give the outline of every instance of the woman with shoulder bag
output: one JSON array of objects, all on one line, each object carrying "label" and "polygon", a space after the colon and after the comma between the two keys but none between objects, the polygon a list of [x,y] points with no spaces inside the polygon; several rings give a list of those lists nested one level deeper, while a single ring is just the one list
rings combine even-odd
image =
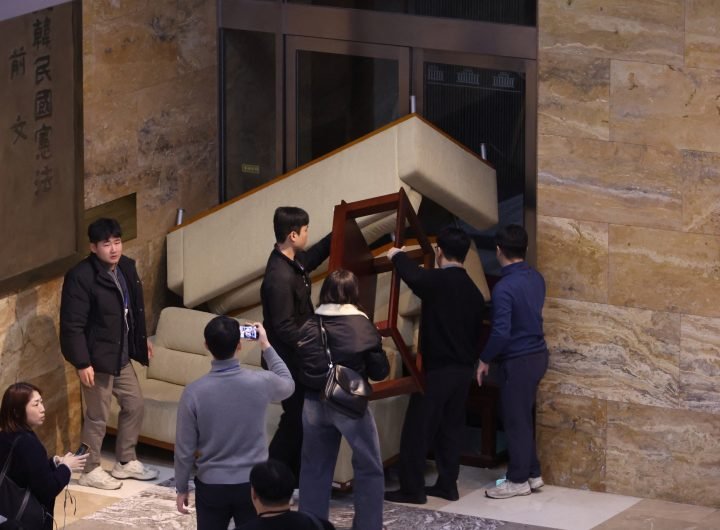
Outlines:
[{"label": "woman with shoulder bag", "polygon": [[358,280],[352,272],[338,269],[329,274],[321,288],[319,305],[314,316],[302,326],[298,346],[298,358],[302,366],[300,378],[306,389],[303,413],[303,438],[300,483],[299,509],[323,519],[328,519],[332,480],[341,438],[345,437],[353,451],[352,461],[354,476],[353,485],[355,513],[352,530],[382,530],[384,475],[376,425],[370,409],[366,409],[360,417],[349,416],[321,397],[328,375],[328,353],[332,358],[332,362],[351,369],[366,379],[381,380],[389,374],[389,364],[381,345],[381,338],[375,326],[359,308]]},{"label": "woman with shoulder bag", "polygon": [[[42,525],[42,530],[51,530],[53,526],[53,515],[55,498],[69,482],[72,471],[82,471],[88,454],[78,456],[68,453],[62,457],[57,456],[49,458],[46,450],[33,430],[43,424],[45,417],[45,411],[39,388],[31,384],[22,382],[10,385],[4,393],[0,407],[0,469],[10,459],[6,475],[20,488],[26,488],[44,508],[47,514]],[[15,514],[2,514],[10,520]]]}]

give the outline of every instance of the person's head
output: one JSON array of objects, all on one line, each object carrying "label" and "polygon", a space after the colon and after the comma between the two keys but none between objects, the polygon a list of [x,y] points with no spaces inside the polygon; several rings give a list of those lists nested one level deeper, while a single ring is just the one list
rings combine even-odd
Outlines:
[{"label": "person's head", "polygon": [[511,224],[499,229],[495,236],[495,241],[497,248],[507,260],[525,260],[528,243],[528,234],[522,226],[515,224]]},{"label": "person's head", "polygon": [[296,249],[302,250],[307,243],[308,234],[309,216],[307,212],[299,207],[278,207],[275,211],[273,219],[273,225],[277,244],[289,244]]},{"label": "person's head", "polygon": [[330,273],[324,281],[320,291],[319,300],[319,304],[351,304],[357,306],[359,305],[359,287],[357,277],[350,271],[342,269],[338,269]]},{"label": "person's head", "polygon": [[91,252],[95,254],[100,261],[109,266],[113,266],[118,263],[122,254],[122,230],[117,220],[108,218],[99,218],[88,226],[88,235]]},{"label": "person's head", "polygon": [[3,396],[0,406],[0,430],[7,432],[14,432],[22,430],[29,430],[39,426],[44,422],[45,416],[45,410],[39,388],[29,383],[20,382],[11,385],[7,388]]},{"label": "person's head", "polygon": [[470,247],[470,239],[466,232],[458,228],[449,227],[442,230],[437,236],[437,245],[446,260],[460,263],[464,262]]},{"label": "person's head", "polygon": [[283,507],[288,505],[292,496],[295,482],[295,477],[289,467],[284,463],[277,460],[269,459],[268,461],[257,464],[251,469],[249,479],[251,487],[253,501],[257,508],[257,500],[265,507]]},{"label": "person's head", "polygon": [[240,333],[238,321],[228,316],[217,316],[210,321],[206,326],[204,330],[204,336],[206,344],[213,357],[219,360],[231,359],[240,348]]}]

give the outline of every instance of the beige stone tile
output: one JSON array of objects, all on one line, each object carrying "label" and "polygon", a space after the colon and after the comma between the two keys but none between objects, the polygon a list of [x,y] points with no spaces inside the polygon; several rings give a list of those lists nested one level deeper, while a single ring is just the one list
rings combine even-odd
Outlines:
[{"label": "beige stone tile", "polygon": [[131,93],[141,88],[149,87],[174,78],[177,74],[177,62],[178,50],[176,37],[178,29],[172,11],[162,16],[158,16],[149,8],[141,12],[108,20],[93,26],[94,74],[91,85],[94,91],[98,91],[105,97]]},{"label": "beige stone tile", "polygon": [[216,2],[205,0],[199,2],[184,2],[178,10],[179,23],[177,36],[178,54],[178,73],[182,74],[217,66],[217,17]]},{"label": "beige stone tile", "polygon": [[720,528],[720,510],[716,510],[701,521],[702,524],[710,525],[710,527],[715,529]]},{"label": "beige stone tile", "polygon": [[699,68],[716,69],[720,68],[720,36],[702,35],[687,33],[685,37],[685,66]]},{"label": "beige stone tile", "polygon": [[593,528],[593,530],[700,530],[715,530],[717,527],[700,523],[671,518],[667,518],[651,515],[639,515],[632,513],[630,509]]},{"label": "beige stone tile", "polygon": [[561,51],[591,56],[679,65],[683,62],[683,0],[546,0],[539,2],[538,25],[540,32],[539,46],[541,50]]},{"label": "beige stone tile", "polygon": [[716,465],[720,457],[720,416],[699,412],[608,402],[606,481],[608,491],[644,497],[716,507],[720,506],[720,489],[711,486],[720,482],[720,468]]},{"label": "beige stone tile", "polygon": [[546,339],[551,353],[549,368],[541,385],[544,391],[624,402],[678,408],[678,361],[680,346],[680,315],[590,303],[548,298],[543,314]]},{"label": "beige stone tile", "polygon": [[714,317],[720,316],[720,306],[717,302],[720,297],[720,239],[711,236],[633,227],[627,227],[611,225],[609,232],[610,264],[609,283],[609,304],[636,307]]},{"label": "beige stone tile", "polygon": [[610,68],[610,60],[600,59],[563,53],[541,52],[538,63],[538,130],[541,134],[609,140]]},{"label": "beige stone tile", "polygon": [[136,98],[132,95],[119,95],[111,98],[95,97],[89,98],[85,103],[84,117],[85,131],[84,157],[85,161],[85,207],[90,208],[140,189],[147,185],[139,179],[136,170],[138,154],[137,141],[138,118]]},{"label": "beige stone tile", "polygon": [[575,138],[541,135],[538,144],[538,210],[539,214],[627,225],[680,229],[683,224],[683,179],[679,170],[683,162],[681,153],[674,149],[660,148],[624,143]]},{"label": "beige stone tile", "polygon": [[720,379],[720,319],[682,315],[681,340],[679,392],[681,405],[689,409],[720,414],[720,388],[717,383]]},{"label": "beige stone tile", "polygon": [[702,522],[713,514],[717,512],[715,508],[651,499],[643,499],[624,512],[638,516],[653,516],[668,519],[673,519],[686,522]]},{"label": "beige stone tile", "polygon": [[720,82],[720,71],[633,62],[613,61],[611,67],[611,91],[610,124],[611,140],[649,145],[664,146],[702,151],[716,152],[720,143],[720,129],[718,125],[720,102],[716,99]]},{"label": "beige stone tile", "polygon": [[105,22],[112,19],[125,16],[125,18],[143,10],[146,6],[148,0],[94,0],[91,2],[83,2],[83,24],[95,24]]},{"label": "beige stone tile", "polygon": [[216,72],[212,67],[186,75],[179,80],[149,88],[138,93],[138,115],[143,117],[137,132],[139,170],[144,182],[152,182],[139,197],[139,222],[144,218],[162,216],[164,221],[170,223],[158,226],[155,232],[150,232],[150,236],[165,234],[172,225],[176,207],[184,207],[188,216],[200,212],[216,203],[217,197],[217,181],[207,176],[216,174],[216,119],[217,115],[215,94]]},{"label": "beige stone tile", "polygon": [[685,27],[686,31],[685,42],[685,66],[715,69],[720,68],[720,7],[716,0],[687,0],[685,8]]},{"label": "beige stone tile", "polygon": [[605,491],[605,433],[607,421],[606,401],[551,393],[542,391],[539,396],[537,408],[537,440],[538,456],[541,462],[544,480],[549,484],[600,491]]},{"label": "beige stone tile", "polygon": [[563,218],[538,216],[538,266],[545,278],[547,286],[547,296],[601,302],[607,302],[608,246],[608,224],[589,222]]},{"label": "beige stone tile", "polygon": [[720,180],[720,154],[695,151],[682,151],[683,159],[681,170],[684,179],[683,190],[683,222],[685,231],[712,234],[720,234],[720,188],[718,184]]}]

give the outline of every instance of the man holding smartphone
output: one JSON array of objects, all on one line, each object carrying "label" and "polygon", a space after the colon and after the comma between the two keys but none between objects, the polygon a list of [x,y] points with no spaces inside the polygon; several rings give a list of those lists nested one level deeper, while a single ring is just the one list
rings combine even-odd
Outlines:
[{"label": "man holding smartphone", "polygon": [[197,469],[194,481],[198,530],[226,530],[232,517],[236,527],[256,517],[250,492],[249,476],[253,466],[269,459],[265,429],[267,405],[287,398],[293,393],[294,383],[289,370],[270,344],[262,324],[255,324],[263,359],[269,370],[254,370],[242,367],[235,354],[241,350],[239,321],[227,316],[217,316],[209,322],[204,331],[205,344],[213,356],[211,369],[209,373],[185,387],[178,406],[175,451],[175,471],[178,512],[187,514],[189,479],[194,465]]},{"label": "man holding smartphone", "polygon": [[309,273],[316,269],[329,256],[331,233],[305,252],[308,236],[309,215],[303,209],[295,207],[280,207],[275,210],[273,221],[276,243],[268,260],[261,288],[264,324],[270,341],[288,367],[296,383],[295,392],[282,402],[283,413],[269,449],[270,458],[282,461],[299,477],[302,437],[302,410],[304,399],[304,389],[298,382],[299,365],[296,356],[296,344],[300,337],[299,332],[301,326],[314,312],[311,300],[311,282]]},{"label": "man holding smartphone", "polygon": [[[60,315],[60,338],[62,354],[76,369],[81,383],[82,400],[85,406],[81,440],[89,446],[89,455],[83,473],[78,481],[80,485],[102,489],[119,489],[122,484],[119,479],[149,480],[158,477],[158,471],[139,462],[135,451],[143,418],[144,406],[142,393],[131,360],[147,365],[152,354],[152,347],[146,337],[143,290],[134,261],[122,254],[122,233],[119,223],[114,219],[100,218],[88,226],[90,254],[66,274],[62,291]],[[111,400],[114,395],[121,407],[116,442],[116,463],[109,475],[100,465],[101,444],[105,435]]]}]

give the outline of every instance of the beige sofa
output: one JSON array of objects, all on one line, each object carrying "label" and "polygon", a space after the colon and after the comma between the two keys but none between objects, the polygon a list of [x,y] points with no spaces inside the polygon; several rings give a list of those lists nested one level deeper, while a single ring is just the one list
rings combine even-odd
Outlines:
[{"label": "beige sofa", "polygon": [[[154,346],[154,356],[148,368],[134,363],[145,400],[145,414],[141,431],[141,441],[171,449],[175,440],[177,406],[185,385],[207,373],[210,368],[211,357],[204,345],[203,328],[216,315],[182,308],[167,308],[162,311],[156,334],[152,339]],[[400,429],[396,427],[402,424],[409,397],[404,395],[371,402],[370,406],[378,426],[383,460],[388,460],[399,453]],[[335,486],[346,487],[352,479],[351,451],[344,439],[338,457],[334,478]],[[257,342],[243,341],[239,356],[242,366],[251,369],[260,369],[260,349]],[[277,428],[282,409],[279,403],[269,406],[266,419],[266,434],[269,441]],[[398,353],[388,346],[387,350],[391,365],[391,377],[397,377],[402,369]],[[118,406],[113,399],[109,427],[117,428]],[[241,323],[261,320],[261,315],[251,312],[240,319]]]}]

